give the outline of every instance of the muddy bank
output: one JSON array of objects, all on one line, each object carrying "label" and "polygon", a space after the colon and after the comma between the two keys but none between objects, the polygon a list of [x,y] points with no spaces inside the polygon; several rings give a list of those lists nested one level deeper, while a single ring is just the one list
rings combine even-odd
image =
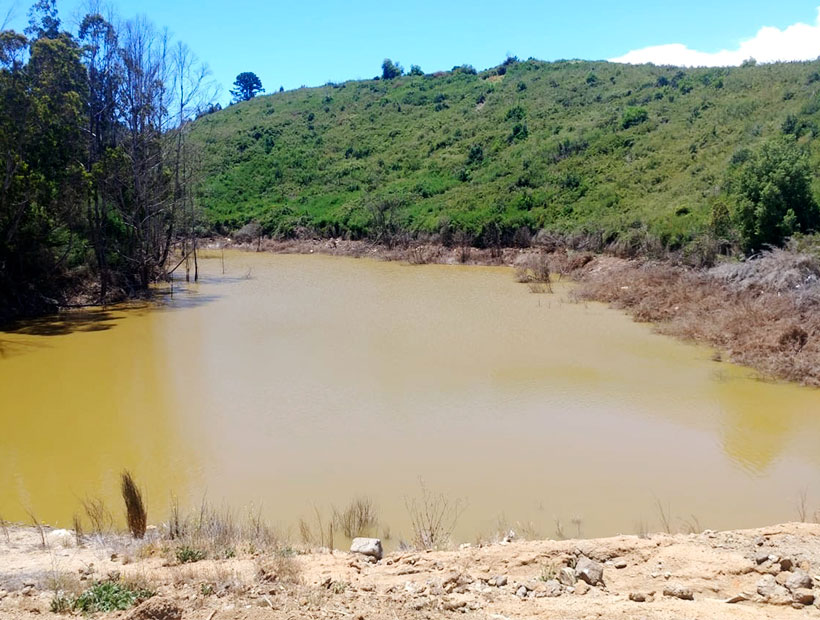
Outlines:
[{"label": "muddy bank", "polygon": [[679,535],[623,536],[597,540],[537,541],[516,540],[446,551],[403,551],[386,555],[373,564],[365,556],[339,551],[306,551],[283,548],[257,550],[239,545],[234,558],[200,561],[175,554],[173,544],[159,539],[136,542],[118,536],[87,537],[79,548],[71,536],[46,533],[46,549],[37,530],[23,527],[10,528],[7,537],[0,538],[0,618],[60,617],[53,611],[55,603],[107,583],[139,590],[148,601],[135,609],[113,612],[115,617],[214,620],[269,618],[431,618],[457,615],[471,618],[590,617],[625,618],[783,618],[816,617],[820,612],[820,525],[791,523],[752,530]]},{"label": "muddy bank", "polygon": [[[421,264],[521,265],[534,255],[542,255],[553,278],[568,278],[578,283],[575,293],[577,299],[604,302],[629,313],[636,321],[652,323],[659,332],[717,348],[715,358],[748,366],[758,371],[765,378],[786,380],[813,386],[820,386],[820,260],[808,253],[790,250],[773,250],[746,261],[728,261],[709,269],[683,266],[672,262],[641,259],[625,259],[587,252],[546,248],[501,248],[483,249],[429,245],[390,247],[362,241],[338,240],[263,240],[256,243],[239,244],[224,240],[211,240],[210,249],[223,246],[280,253],[317,253],[342,256],[365,257]],[[547,292],[542,288],[532,287],[533,292]]]}]

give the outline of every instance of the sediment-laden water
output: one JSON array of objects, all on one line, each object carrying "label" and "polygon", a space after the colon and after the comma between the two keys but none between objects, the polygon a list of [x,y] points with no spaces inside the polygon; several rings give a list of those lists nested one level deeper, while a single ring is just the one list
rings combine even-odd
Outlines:
[{"label": "sediment-laden water", "polygon": [[675,528],[736,528],[797,519],[802,496],[810,514],[820,505],[820,391],[759,381],[748,371],[712,360],[711,350],[677,343],[601,305],[572,303],[568,286],[558,284],[554,295],[533,294],[504,268],[417,266],[321,256],[290,256],[228,252],[202,261],[199,285],[176,283],[174,293],[153,305],[84,312],[21,324],[0,335],[0,517],[24,521],[29,511],[40,520],[68,527],[83,498],[102,497],[119,517],[118,474],[128,467],[145,489],[151,523],[165,519],[172,494],[185,506],[195,506],[203,497],[241,513],[252,506],[295,535],[297,519],[343,507],[355,496],[371,497],[394,540],[410,537],[406,503],[420,494],[420,483],[463,504],[455,537],[468,541],[506,526],[553,537],[559,524],[566,535],[593,536],[660,528],[659,503]]}]

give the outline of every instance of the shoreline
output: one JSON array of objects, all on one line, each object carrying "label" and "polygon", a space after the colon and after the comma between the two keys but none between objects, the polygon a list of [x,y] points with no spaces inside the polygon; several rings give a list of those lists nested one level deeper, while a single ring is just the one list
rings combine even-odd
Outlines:
[{"label": "shoreline", "polygon": [[72,612],[59,606],[102,584],[143,592],[135,608],[114,613],[135,620],[174,619],[218,620],[309,617],[391,618],[396,619],[447,617],[459,612],[470,618],[587,617],[672,619],[680,616],[706,618],[804,617],[820,608],[820,524],[789,523],[754,529],[693,534],[656,534],[581,540],[524,541],[511,537],[501,542],[430,551],[410,549],[389,553],[377,561],[362,554],[322,549],[295,549],[282,539],[264,547],[237,544],[231,556],[216,559],[183,556],[165,529],[151,529],[143,542],[120,535],[86,536],[81,547],[66,530],[43,533],[29,526],[9,526],[0,539],[0,617],[16,620],[63,616]]}]

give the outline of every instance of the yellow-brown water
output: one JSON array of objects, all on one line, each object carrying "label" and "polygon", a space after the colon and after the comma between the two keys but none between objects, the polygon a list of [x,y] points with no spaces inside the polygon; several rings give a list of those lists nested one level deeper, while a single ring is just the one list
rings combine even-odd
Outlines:
[{"label": "yellow-brown water", "polygon": [[797,519],[800,495],[805,495],[810,514],[820,503],[820,391],[754,380],[749,371],[710,360],[712,351],[671,341],[601,305],[570,303],[563,285],[552,295],[534,295],[505,268],[406,265],[329,257],[225,253],[225,274],[219,256],[202,261],[203,280],[152,306],[83,313],[65,319],[30,322],[0,335],[0,517],[23,521],[29,512],[52,524],[68,525],[82,498],[100,496],[119,513],[118,474],[128,467],[145,489],[151,522],[164,520],[171,495],[192,506],[204,496],[241,512],[253,504],[283,528],[361,495],[370,497],[395,538],[409,536],[406,500],[419,495],[419,481],[466,504],[455,534],[461,541],[492,533],[501,525],[527,524],[542,536],[553,536],[559,520],[566,534],[601,535],[659,528],[658,501],[671,516],[674,528],[696,520],[702,528],[734,528]]}]

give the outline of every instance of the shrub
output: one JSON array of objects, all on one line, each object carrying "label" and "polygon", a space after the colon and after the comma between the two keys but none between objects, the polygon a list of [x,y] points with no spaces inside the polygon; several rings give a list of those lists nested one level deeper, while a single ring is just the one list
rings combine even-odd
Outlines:
[{"label": "shrub", "polygon": [[646,108],[630,106],[624,112],[622,117],[621,126],[624,129],[640,124],[648,120],[648,113]]},{"label": "shrub", "polygon": [[765,143],[761,149],[740,166],[731,182],[731,186],[737,200],[735,216],[745,250],[749,252],[760,250],[767,245],[781,246],[786,238],[797,232],[808,232],[814,230],[820,220],[820,211],[811,191],[811,171],[806,155],[798,147],[793,139],[781,138]]},{"label": "shrub", "polygon": [[382,64],[382,79],[387,80],[391,80],[401,76],[403,72],[402,67],[397,63],[393,63],[393,61],[386,58]]}]

